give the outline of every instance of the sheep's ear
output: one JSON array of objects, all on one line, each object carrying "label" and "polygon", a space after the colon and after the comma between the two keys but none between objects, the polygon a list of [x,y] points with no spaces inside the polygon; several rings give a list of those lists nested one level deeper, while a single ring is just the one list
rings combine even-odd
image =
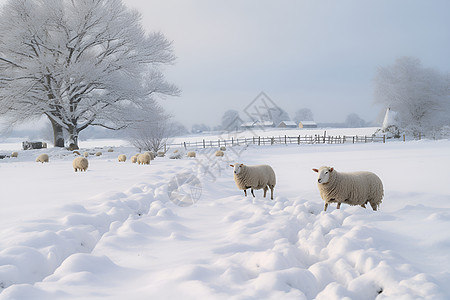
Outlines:
[{"label": "sheep's ear", "polygon": [[313,170],[312,168],[313,171],[318,173],[319,171],[319,170],[314,168]]},{"label": "sheep's ear", "polygon": [[334,167],[330,168],[330,172],[333,172],[334,168],[332,168]]},{"label": "sheep's ear", "polygon": [[245,164],[240,164],[240,168],[241,167]]},{"label": "sheep's ear", "polygon": [[230,164],[231,167],[234,167],[234,165]]}]

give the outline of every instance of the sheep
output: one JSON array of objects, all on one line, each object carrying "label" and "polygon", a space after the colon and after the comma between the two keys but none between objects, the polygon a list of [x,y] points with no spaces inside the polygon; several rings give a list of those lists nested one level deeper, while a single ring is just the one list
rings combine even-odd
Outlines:
[{"label": "sheep", "polygon": [[41,154],[36,158],[36,162],[40,162],[42,163],[47,162],[47,163],[49,162],[49,158],[48,154]]},{"label": "sheep", "polygon": [[144,164],[149,165],[151,160],[150,155],[147,153],[142,153],[144,154],[139,154],[137,158],[137,162],[139,165]]},{"label": "sheep", "polygon": [[96,155],[97,156],[101,156],[102,154],[102,152],[96,152],[95,156]]},{"label": "sheep", "polygon": [[112,148],[110,148],[106,151],[109,152],[114,152],[114,149]]},{"label": "sheep", "polygon": [[165,156],[165,152],[164,151],[160,151],[158,152],[157,153],[157,157],[164,157]]},{"label": "sheep", "polygon": [[221,146],[219,150],[224,151],[226,151],[226,147],[225,146]]},{"label": "sheep", "polygon": [[72,165],[76,173],[78,170],[82,171],[86,171],[88,167],[88,160],[84,157],[76,157],[73,161]]},{"label": "sheep", "polygon": [[156,155],[152,152],[148,151],[146,152],[144,153],[146,153],[150,156],[150,160],[154,160],[155,156]]},{"label": "sheep", "polygon": [[84,152],[83,156],[86,158],[89,156],[89,152]]},{"label": "sheep", "polygon": [[131,161],[132,163],[136,163],[137,161],[137,156],[140,154],[137,154],[131,157]]},{"label": "sheep", "polygon": [[271,193],[271,198],[273,201],[273,196],[274,188],[276,184],[276,176],[274,171],[271,166],[267,165],[260,165],[248,166],[243,164],[239,164],[229,165],[234,168],[234,179],[236,184],[239,189],[244,190],[245,197],[247,194],[247,190],[249,187],[254,198],[255,196],[253,190],[264,189],[264,197],[266,197],[266,192],[270,187]]},{"label": "sheep", "polygon": [[365,208],[365,204],[369,203],[375,212],[380,205],[384,194],[382,180],[374,173],[365,171],[344,173],[337,172],[334,168],[323,166],[318,169],[313,169],[313,171],[318,173],[318,186],[321,197],[325,202],[324,211],[326,211],[329,203],[337,202],[337,209],[340,209],[341,203],[345,203],[351,205],[359,205]]},{"label": "sheep", "polygon": [[196,153],[194,151],[190,151],[187,153],[187,157],[191,157],[195,158],[196,157]]},{"label": "sheep", "polygon": [[18,156],[18,152],[12,152],[11,157],[13,157],[17,158]]},{"label": "sheep", "polygon": [[121,162],[125,162],[126,160],[126,155],[122,154],[118,156],[118,161]]},{"label": "sheep", "polygon": [[215,156],[218,157],[223,157],[224,156],[224,152],[220,150],[219,150],[215,152]]}]

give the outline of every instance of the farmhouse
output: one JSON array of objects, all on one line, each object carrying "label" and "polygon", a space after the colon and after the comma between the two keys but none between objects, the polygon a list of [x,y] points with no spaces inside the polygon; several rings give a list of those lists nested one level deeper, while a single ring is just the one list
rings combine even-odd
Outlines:
[{"label": "farmhouse", "polygon": [[317,128],[317,124],[313,121],[300,121],[298,127],[301,128]]},{"label": "farmhouse", "polygon": [[281,121],[277,127],[280,128],[296,128],[297,126],[297,124],[295,122],[291,121]]},{"label": "farmhouse", "polygon": [[275,127],[275,125],[273,121],[263,121],[255,120],[257,121],[252,121],[243,123],[241,126],[241,128],[246,129],[254,129],[271,127]]}]

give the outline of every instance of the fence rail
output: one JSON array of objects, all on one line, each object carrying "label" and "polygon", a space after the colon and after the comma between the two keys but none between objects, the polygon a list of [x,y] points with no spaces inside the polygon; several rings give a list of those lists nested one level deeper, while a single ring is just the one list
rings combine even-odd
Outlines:
[{"label": "fence rail", "polygon": [[329,136],[325,134],[324,135],[298,136],[280,136],[264,137],[260,136],[247,138],[236,138],[211,140],[189,141],[169,144],[166,146],[173,147],[196,148],[208,148],[226,146],[224,147],[247,145],[255,145],[262,146],[266,145],[283,144],[327,144],[362,143],[381,142],[386,143],[386,139],[385,136],[360,136],[356,135],[352,136],[344,135],[346,136]]}]

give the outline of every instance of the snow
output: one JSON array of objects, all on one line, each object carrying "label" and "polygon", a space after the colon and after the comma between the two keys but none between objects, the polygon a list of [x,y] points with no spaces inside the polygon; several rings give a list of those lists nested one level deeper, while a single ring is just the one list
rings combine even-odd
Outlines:
[{"label": "snow", "polygon": [[[197,158],[181,159],[157,158],[148,166],[117,162],[117,155],[124,153],[129,158],[137,151],[122,141],[92,141],[81,143],[82,151],[103,151],[102,157],[89,156],[89,171],[75,174],[70,163],[75,156],[68,151],[54,148],[22,151],[8,143],[0,145],[0,154],[7,154],[12,150],[19,150],[19,157],[0,160],[1,203],[0,220],[0,299],[298,299],[450,299],[450,230],[450,172],[449,140],[332,145],[290,145],[256,146],[228,148],[224,158],[212,157],[210,150],[197,149]],[[329,164],[340,171],[369,170],[380,176],[385,186],[385,195],[380,211],[342,205],[339,211],[334,204],[325,213],[316,183],[316,174],[310,169]],[[266,163],[272,165],[277,175],[274,201],[262,197],[262,191],[255,191],[256,198],[246,197],[236,188],[229,163],[237,162],[249,164]],[[200,181],[201,191],[196,193],[192,205],[177,205],[169,198],[194,191],[191,186],[172,186],[173,179],[188,172]],[[51,157],[48,165],[34,162],[36,155],[46,152]],[[106,151],[114,146],[114,152]]]}]

